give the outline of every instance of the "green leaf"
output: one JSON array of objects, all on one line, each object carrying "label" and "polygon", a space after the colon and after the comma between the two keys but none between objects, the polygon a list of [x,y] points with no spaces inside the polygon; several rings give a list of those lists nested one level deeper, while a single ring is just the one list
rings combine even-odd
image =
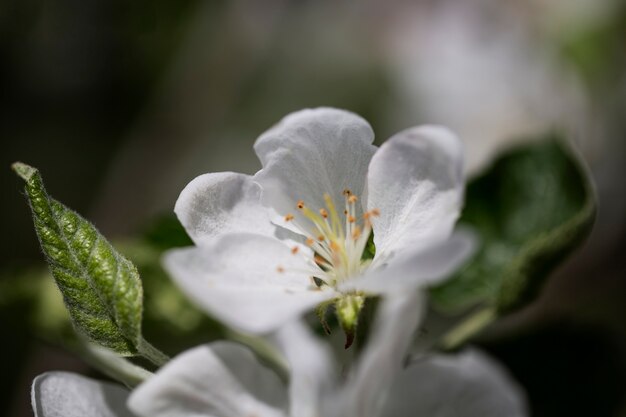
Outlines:
[{"label": "green leaf", "polygon": [[76,213],[47,195],[41,177],[36,169],[22,163],[15,163],[12,168],[26,183],[25,189],[33,215],[34,224],[41,246],[57,285],[61,292],[75,328],[91,340],[122,355],[132,355],[144,350],[146,345],[141,335],[142,301],[142,287],[137,270],[131,262],[116,251],[98,231],[95,227]]},{"label": "green leaf", "polygon": [[578,159],[558,139],[548,140],[517,148],[500,157],[487,172],[470,183],[467,190],[466,203],[460,222],[475,229],[481,237],[481,246],[472,259],[450,280],[432,290],[432,297],[436,307],[443,311],[457,312],[480,304],[500,315],[521,308],[534,300],[548,276],[581,243],[591,230],[596,212],[595,197],[589,178]]}]

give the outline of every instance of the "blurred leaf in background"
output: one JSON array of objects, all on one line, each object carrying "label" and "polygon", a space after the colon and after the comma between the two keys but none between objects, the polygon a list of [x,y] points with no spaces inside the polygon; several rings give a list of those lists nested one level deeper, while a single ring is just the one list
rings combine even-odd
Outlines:
[{"label": "blurred leaf in background", "polygon": [[537,295],[544,281],[557,265],[578,247],[591,230],[595,216],[595,195],[586,171],[564,143],[556,139],[548,140],[512,150],[501,157],[482,175],[472,181],[467,188],[465,205],[459,224],[469,226],[477,232],[481,241],[479,251],[457,275],[431,292],[436,306],[450,311],[464,309],[483,303],[493,306],[500,312],[505,313],[529,304]]},{"label": "blurred leaf in background", "polygon": [[596,209],[595,197],[590,178],[579,160],[563,142],[554,137],[543,141],[513,149],[498,158],[490,168],[468,185],[465,205],[459,224],[471,227],[479,236],[480,248],[474,256],[453,278],[432,290],[433,302],[437,308],[451,312],[459,312],[478,305],[494,313],[480,316],[487,321],[530,304],[537,296],[545,281],[559,264],[578,247],[589,233],[594,222]]}]

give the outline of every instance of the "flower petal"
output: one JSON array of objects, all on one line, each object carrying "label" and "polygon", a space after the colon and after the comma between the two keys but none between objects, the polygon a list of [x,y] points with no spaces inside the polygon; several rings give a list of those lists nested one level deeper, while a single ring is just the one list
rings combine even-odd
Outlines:
[{"label": "flower petal", "polygon": [[132,417],[133,415],[125,405],[129,391],[123,387],[110,383],[98,381],[75,374],[66,372],[48,372],[36,377],[33,382],[31,396],[35,417]]},{"label": "flower petal", "polygon": [[[259,400],[246,387],[254,384],[256,392],[275,393],[285,390],[277,377],[269,370],[260,365],[247,349],[232,343],[222,343],[217,346],[207,345],[188,350],[175,358],[157,372],[155,376],[138,386],[129,398],[128,405],[138,415],[146,417],[189,417],[193,416],[218,417],[245,416],[270,417],[285,416],[282,411]],[[235,368],[228,368],[229,364],[236,364]],[[276,394],[269,394],[276,399]]]},{"label": "flower petal", "polygon": [[305,311],[326,300],[336,296],[335,292],[329,289],[322,291],[313,284],[311,277],[313,270],[301,253],[293,254],[291,248],[277,239],[251,234],[227,234],[206,245],[170,251],[164,256],[164,266],[183,291],[199,306],[228,324],[246,332],[261,333],[268,332],[293,319]]},{"label": "flower petal", "polygon": [[315,337],[301,321],[294,321],[283,326],[276,334],[275,338],[280,349],[284,354],[290,366],[290,417],[314,417],[322,415],[321,409],[325,405],[323,400],[333,389],[336,375],[334,371],[336,368],[328,347]]},{"label": "flower petal", "polygon": [[254,177],[263,186],[263,202],[272,207],[281,215],[295,213],[297,201],[301,200],[314,211],[325,207],[324,195],[329,194],[343,217],[344,196],[343,191],[348,189],[360,196],[364,192],[367,169],[370,160],[376,149],[372,144],[374,136],[370,125],[363,119],[355,114],[342,110],[327,108],[318,108],[299,111],[286,116],[282,121],[259,137],[254,147],[263,167]]},{"label": "flower petal", "polygon": [[517,385],[499,365],[485,355],[475,350],[468,350],[453,356],[435,355],[413,364],[396,379],[390,389],[390,395],[384,406],[382,416],[393,417],[412,417],[418,415],[433,417],[522,417],[527,415],[523,393]]},{"label": "flower petal", "polygon": [[373,157],[369,166],[368,177],[368,211],[376,208],[380,210],[380,216],[373,221],[374,241],[378,257],[387,257],[395,252],[399,253],[403,250],[414,250],[431,244],[433,240],[442,240],[449,236],[459,215],[463,197],[462,148],[460,141],[453,133],[443,127],[433,126],[421,126],[398,133],[386,142]]},{"label": "flower petal", "polygon": [[261,188],[248,175],[229,172],[220,172],[201,175],[192,180],[182,191],[175,205],[175,211],[180,221],[192,239],[197,244],[224,233],[233,232],[247,232],[272,236],[276,228],[271,224],[269,210],[260,204]]},{"label": "flower petal", "polygon": [[425,305],[422,294],[414,291],[405,291],[383,299],[374,323],[373,331],[365,351],[362,355],[352,381],[348,386],[347,391],[344,395],[344,410],[342,414],[352,417],[370,417],[377,416],[386,398],[390,383],[401,369],[415,330],[422,317]]},{"label": "flower petal", "polygon": [[340,290],[345,291],[355,290],[375,294],[393,293],[433,285],[447,278],[467,260],[476,248],[476,236],[467,229],[460,229],[445,241],[437,243],[430,247],[416,251],[416,253],[405,253],[401,256],[392,258],[388,265],[384,265],[360,277],[356,277],[346,282],[340,286]]}]

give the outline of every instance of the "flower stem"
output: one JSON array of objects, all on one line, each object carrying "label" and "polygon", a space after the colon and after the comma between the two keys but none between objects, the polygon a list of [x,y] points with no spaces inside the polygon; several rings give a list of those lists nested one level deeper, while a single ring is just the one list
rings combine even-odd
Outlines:
[{"label": "flower stem", "polygon": [[286,382],[289,380],[289,366],[283,357],[281,353],[277,351],[275,347],[265,339],[244,334],[230,329],[227,333],[227,339],[229,339],[242,344],[251,349],[261,360],[275,371],[279,378]]}]

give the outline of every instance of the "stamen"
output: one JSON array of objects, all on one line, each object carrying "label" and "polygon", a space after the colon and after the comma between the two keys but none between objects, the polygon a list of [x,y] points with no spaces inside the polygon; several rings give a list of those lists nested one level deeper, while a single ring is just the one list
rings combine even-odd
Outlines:
[{"label": "stamen", "polygon": [[328,194],[324,194],[324,198],[326,205],[329,210],[331,218],[332,224],[332,233],[336,236],[342,237],[341,222],[338,214],[334,204],[330,195]]},{"label": "stamen", "polygon": [[318,264],[322,264],[326,262],[322,257],[318,255],[314,255],[314,262]]},{"label": "stamen", "polygon": [[278,273],[284,273],[285,271],[285,269],[281,266],[279,265],[276,269]]},{"label": "stamen", "polygon": [[[340,218],[341,212],[337,210],[334,201],[328,193],[323,195],[325,206],[320,208],[312,209],[306,206],[303,200],[297,201],[296,206],[302,216],[309,220],[308,227],[303,228],[301,224],[295,224],[304,232],[306,245],[310,247],[313,253],[311,258],[308,252],[304,254],[308,260],[306,270],[309,275],[332,286],[362,272],[369,266],[369,261],[363,260],[362,256],[372,230],[371,219],[380,215],[380,209],[375,209],[362,213],[357,205],[358,199],[349,189],[345,189],[343,193],[345,201],[344,217]],[[300,246],[293,246],[290,252],[295,255],[303,252]],[[286,222],[297,220],[293,213],[288,213],[284,218]],[[285,272],[285,268],[278,266],[278,272]]]},{"label": "stamen", "polygon": [[333,267],[333,265],[319,255],[315,255],[314,258],[314,262],[325,271],[331,270]]}]

